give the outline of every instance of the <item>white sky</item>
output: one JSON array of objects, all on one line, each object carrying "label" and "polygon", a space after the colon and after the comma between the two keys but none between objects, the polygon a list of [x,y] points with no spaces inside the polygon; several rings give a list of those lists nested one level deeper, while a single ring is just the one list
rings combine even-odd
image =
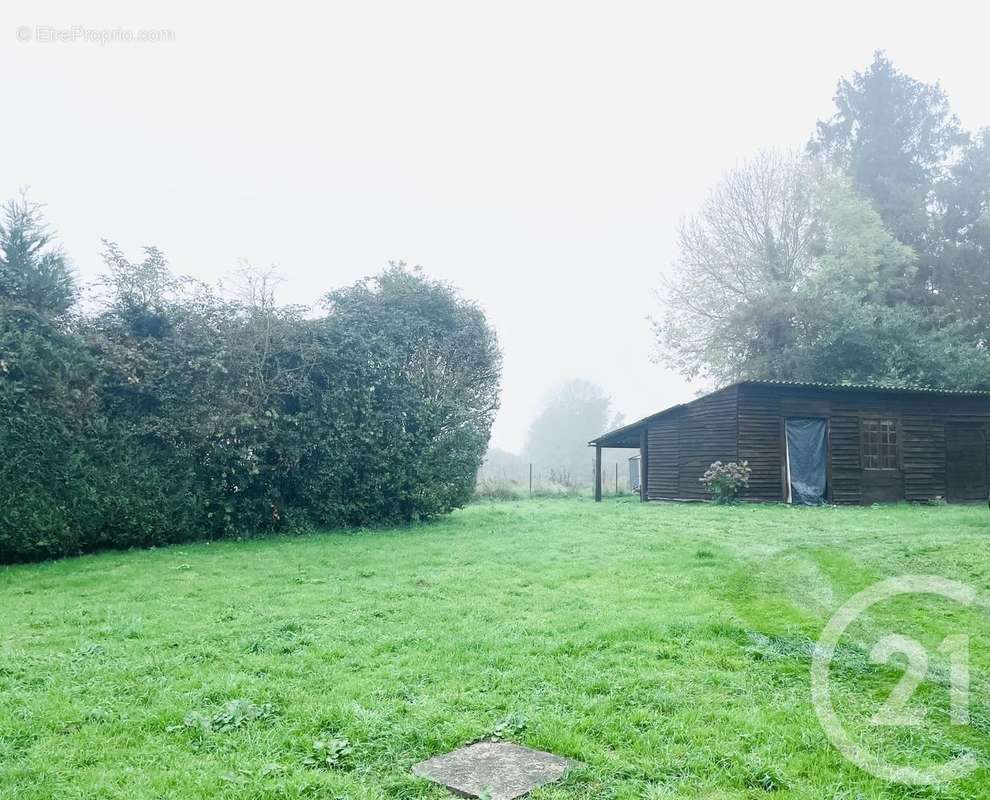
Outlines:
[{"label": "white sky", "polygon": [[[0,73],[3,77],[0,198],[30,185],[83,277],[98,273],[101,236],[116,240],[137,258],[141,244],[163,248],[176,271],[209,280],[228,275],[243,258],[260,267],[275,263],[287,279],[281,299],[304,303],[401,258],[451,282],[484,306],[501,339],[505,360],[503,403],[492,444],[517,451],[548,388],[569,377],[585,377],[602,385],[630,420],[691,397],[697,388],[652,362],[648,315],[656,310],[653,291],[672,257],[675,229],[722,173],[763,146],[802,147],[818,118],[828,115],[837,79],[867,65],[874,49],[885,48],[899,67],[923,81],[941,80],[966,127],[990,126],[988,7],[982,3],[843,2],[819,3],[644,3],[376,2],[312,4],[220,4],[53,3],[5,1],[0,11]],[[17,29],[72,28],[172,29],[172,43],[18,42]]]}]

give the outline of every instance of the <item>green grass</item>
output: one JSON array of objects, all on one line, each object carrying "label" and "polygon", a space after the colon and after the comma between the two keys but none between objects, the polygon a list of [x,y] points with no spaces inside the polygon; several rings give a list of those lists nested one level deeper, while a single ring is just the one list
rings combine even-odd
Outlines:
[{"label": "green grass", "polygon": [[[879,606],[843,640],[834,671],[839,713],[858,737],[894,760],[919,766],[968,749],[984,764],[966,780],[937,789],[896,787],[857,770],[829,745],[810,706],[809,653],[826,620],[848,597],[882,577],[928,572],[965,581],[990,594],[990,517],[984,507],[801,509],[778,506],[717,507],[561,499],[474,505],[436,523],[398,530],[237,541],[95,556],[0,570],[0,798],[442,798],[448,794],[409,773],[413,762],[493,734],[583,761],[587,765],[533,798],[990,798],[990,618],[987,607],[964,609],[942,600],[913,598]],[[900,676],[899,669],[874,667],[867,658],[877,630],[917,637],[933,650],[948,633],[970,633],[973,682],[970,726],[948,726],[945,670],[935,669],[912,701],[930,710],[922,728],[879,731],[865,722]]]}]

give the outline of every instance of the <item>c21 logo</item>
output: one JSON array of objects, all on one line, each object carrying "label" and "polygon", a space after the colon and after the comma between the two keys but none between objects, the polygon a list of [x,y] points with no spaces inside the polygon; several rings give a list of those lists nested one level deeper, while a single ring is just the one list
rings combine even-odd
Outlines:
[{"label": "c21 logo", "polygon": [[[890,764],[854,741],[842,724],[834,710],[829,682],[830,666],[840,639],[849,626],[864,612],[875,604],[905,594],[936,595],[969,607],[977,597],[975,589],[959,582],[935,576],[902,576],[880,582],[856,594],[838,610],[825,627],[813,653],[811,673],[812,704],[831,743],[856,765],[873,775],[892,782],[913,785],[935,785],[962,778],[978,767],[977,759],[969,752],[942,763],[921,768]],[[897,653],[907,657],[907,670],[870,721],[873,725],[896,726],[917,726],[923,722],[925,713],[908,708],[909,701],[929,673],[929,654],[922,644],[906,636],[891,634],[880,639],[871,650],[870,659],[873,664],[885,664]],[[966,725],[969,721],[969,637],[963,633],[950,635],[943,640],[938,650],[949,659],[950,722],[954,725]]]}]

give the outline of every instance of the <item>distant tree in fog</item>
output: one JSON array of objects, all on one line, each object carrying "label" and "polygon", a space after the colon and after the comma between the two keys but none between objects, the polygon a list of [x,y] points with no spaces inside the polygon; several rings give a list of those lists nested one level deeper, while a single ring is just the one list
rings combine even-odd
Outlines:
[{"label": "distant tree in fog", "polygon": [[586,442],[612,427],[611,423],[620,420],[618,416],[610,420],[610,400],[601,387],[584,379],[574,379],[559,386],[548,394],[544,407],[531,425],[523,456],[540,470],[544,478],[549,477],[568,482],[587,482],[591,476],[591,455]]}]

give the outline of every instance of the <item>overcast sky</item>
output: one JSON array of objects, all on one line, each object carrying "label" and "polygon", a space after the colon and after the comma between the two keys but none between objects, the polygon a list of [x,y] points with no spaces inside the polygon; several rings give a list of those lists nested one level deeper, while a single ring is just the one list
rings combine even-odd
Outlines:
[{"label": "overcast sky", "polygon": [[[164,4],[5,2],[0,10],[0,72],[3,76],[0,196],[7,198],[26,185],[41,203],[81,275],[98,274],[100,238],[115,239],[136,258],[146,243],[162,247],[176,271],[210,281],[230,274],[243,258],[258,266],[277,265],[286,279],[282,300],[305,303],[401,258],[453,283],[484,307],[501,340],[505,361],[502,407],[493,444],[518,451],[547,390],[564,379],[583,376],[602,385],[630,420],[691,397],[699,389],[651,361],[653,348],[648,316],[656,311],[654,291],[673,257],[676,229],[722,172],[764,147],[801,147],[818,119],[829,114],[837,79],[867,65],[875,48],[885,48],[897,66],[923,81],[941,81],[965,127],[990,126],[990,49],[985,46],[990,14],[981,3],[836,2],[800,3],[629,3],[451,2],[264,4],[265,12],[240,4]],[[166,30],[172,42],[48,41],[39,26],[57,29]]]}]

